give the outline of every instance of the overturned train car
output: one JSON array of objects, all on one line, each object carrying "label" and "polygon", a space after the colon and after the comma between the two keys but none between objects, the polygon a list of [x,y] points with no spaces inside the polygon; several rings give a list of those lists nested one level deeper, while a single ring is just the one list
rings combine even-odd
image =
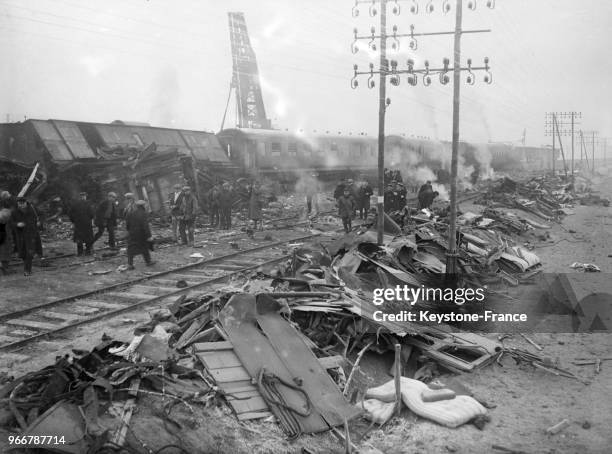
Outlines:
[{"label": "overturned train car", "polygon": [[[43,193],[48,196],[59,196],[65,199],[73,198],[81,191],[87,191],[94,200],[101,200],[105,191],[130,192],[147,201],[152,212],[166,212],[165,202],[174,184],[187,182],[204,192],[216,177],[232,174],[236,169],[221,147],[215,135],[207,132],[153,127],[143,124],[126,123],[117,121],[110,124],[32,119],[23,122],[0,125],[0,160],[24,167],[40,164],[45,185],[29,194],[34,197]],[[12,186],[7,184],[5,188],[17,193],[19,189],[16,181]]]}]

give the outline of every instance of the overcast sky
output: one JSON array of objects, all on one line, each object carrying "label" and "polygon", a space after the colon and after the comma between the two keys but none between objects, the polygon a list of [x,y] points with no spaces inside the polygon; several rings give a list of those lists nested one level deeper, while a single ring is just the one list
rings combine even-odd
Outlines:
[{"label": "overcast sky", "polygon": [[[153,125],[219,131],[232,73],[227,11],[243,11],[259,66],[265,106],[275,128],[376,134],[378,121],[378,88],[368,89],[363,75],[358,90],[350,89],[353,63],[365,69],[370,61],[378,64],[376,53],[363,50],[354,55],[350,51],[354,26],[364,35],[380,18],[368,16],[367,5],[361,5],[359,18],[351,17],[352,0],[0,0],[0,54],[3,62],[0,71],[0,101],[2,120],[16,121],[25,118],[50,118],[102,122],[117,120],[148,122]],[[486,0],[477,0],[476,11],[464,10],[464,29],[490,28],[492,33],[463,35],[462,59],[472,58],[476,66],[488,55],[493,72],[493,85],[484,84],[480,72],[474,86],[461,85],[461,140],[519,142],[525,129],[527,145],[551,143],[544,135],[544,116],[547,111],[582,111],[581,129],[600,131],[600,137],[612,137],[612,54],[610,50],[612,2],[605,0],[496,0],[496,9],[485,8]],[[442,87],[435,78],[431,86],[408,86],[404,76],[399,87],[387,87],[392,102],[387,114],[387,132],[449,140],[452,126],[452,83]],[[424,13],[428,0],[416,0],[421,7],[418,16],[408,12],[410,1],[400,1],[401,15],[388,17],[388,25],[406,33],[414,23],[416,32],[452,31],[455,11],[445,15],[441,11],[442,0],[431,0],[436,9],[432,14]],[[424,59],[439,67],[443,57],[452,57],[453,36],[419,38],[418,50],[410,54],[407,41],[402,41],[396,57],[402,69],[408,57],[414,58],[420,68]],[[235,123],[233,100],[226,128]]]}]

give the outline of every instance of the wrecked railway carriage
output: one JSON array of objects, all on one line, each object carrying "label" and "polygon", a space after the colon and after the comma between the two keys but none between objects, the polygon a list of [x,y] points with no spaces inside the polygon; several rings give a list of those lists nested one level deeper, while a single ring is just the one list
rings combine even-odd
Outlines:
[{"label": "wrecked railway carriage", "polygon": [[[31,119],[24,122],[0,125],[0,160],[9,164],[2,166],[14,174],[14,169],[20,169],[24,172],[39,162],[41,166],[38,184],[30,195],[38,196],[43,193],[71,198],[80,190],[86,190],[95,198],[100,198],[102,192],[109,190],[131,192],[148,201],[152,212],[165,212],[164,202],[173,185],[188,179],[198,190],[202,190],[216,178],[236,174],[237,169],[227,157],[214,134],[206,132],[152,127],[141,124],[129,124],[117,121],[110,124]],[[3,187],[16,193],[23,183],[23,177],[14,182],[7,176],[0,176]]]}]

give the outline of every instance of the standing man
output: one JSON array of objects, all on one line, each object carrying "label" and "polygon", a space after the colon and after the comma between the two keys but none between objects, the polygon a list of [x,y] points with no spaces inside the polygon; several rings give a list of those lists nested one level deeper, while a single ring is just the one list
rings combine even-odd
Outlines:
[{"label": "standing man", "polygon": [[[194,235],[195,221],[198,209],[198,203],[189,186],[183,186],[183,195],[181,198],[179,210],[180,215],[179,229],[182,245],[188,245],[193,247],[194,243]],[[188,233],[188,237],[187,238],[186,229]]]},{"label": "standing man", "polygon": [[351,221],[354,211],[355,207],[354,200],[348,188],[345,188],[342,196],[338,199],[338,203],[339,215],[342,220],[345,233],[349,233],[352,229],[352,225]]},{"label": "standing man", "polygon": [[152,239],[146,211],[146,202],[143,200],[138,200],[126,218],[126,226],[128,234],[128,244],[127,248],[128,266],[128,270],[134,270],[133,260],[136,255],[142,255],[148,267],[156,263],[151,260],[150,251],[152,244]]},{"label": "standing man", "polygon": [[183,196],[182,188],[180,184],[174,184],[174,191],[170,194],[168,202],[170,211],[172,226],[172,231],[174,242],[178,244],[178,230],[180,219],[180,207]]},{"label": "standing man", "polygon": [[[87,193],[81,191],[79,200],[75,201],[72,206],[69,215],[70,219],[74,226],[73,240],[77,245],[77,255],[79,256],[92,254],[92,247],[94,239],[92,223],[95,214],[92,206],[87,199]],[[83,250],[83,245],[85,245],[85,253]]]},{"label": "standing man", "polygon": [[434,193],[431,182],[427,181],[426,183],[421,186],[419,190],[417,195],[418,199],[418,209],[430,208],[434,198]]},{"label": "standing man", "polygon": [[344,193],[344,190],[346,186],[346,180],[342,178],[336,187],[333,195],[337,202]]},{"label": "standing man", "polygon": [[370,199],[373,194],[373,190],[369,182],[365,181],[362,185],[360,189],[360,219],[366,220],[370,209]]},{"label": "standing man", "polygon": [[17,208],[15,212],[13,221],[15,226],[17,250],[24,263],[24,276],[29,276],[32,272],[32,261],[35,254],[42,256],[42,246],[38,230],[38,217],[36,211],[28,201],[24,197],[17,198]]},{"label": "standing man", "polygon": [[14,242],[13,238],[14,234],[13,222],[12,218],[14,213],[8,208],[0,208],[0,272],[4,275],[8,274],[8,268],[14,249]]},{"label": "standing man", "polygon": [[127,218],[131,212],[135,209],[135,197],[133,193],[129,192],[123,195],[125,200],[124,203],[124,207],[122,211],[122,216],[124,220],[127,220]]},{"label": "standing man", "polygon": [[108,232],[108,243],[110,248],[113,249],[116,247],[115,240],[115,231],[117,224],[117,211],[116,207],[117,195],[113,192],[109,192],[106,200],[103,200],[98,206],[96,210],[96,220],[95,222],[98,229],[94,237],[94,243],[103,235],[105,228]]},{"label": "standing man", "polygon": [[230,187],[229,183],[225,182],[222,186],[219,196],[220,217],[220,221],[221,229],[228,230],[231,228],[231,214],[233,202],[233,193]]},{"label": "standing man", "polygon": [[261,230],[263,230],[262,211],[262,196],[259,184],[256,180],[251,186],[249,192],[249,219],[253,221],[254,225],[254,229],[257,230],[259,225]]},{"label": "standing man", "polygon": [[219,199],[220,197],[221,187],[220,183],[216,183],[211,189],[208,194],[208,201],[210,213],[210,226],[214,228],[216,227],[218,228],[220,224],[220,204]]}]

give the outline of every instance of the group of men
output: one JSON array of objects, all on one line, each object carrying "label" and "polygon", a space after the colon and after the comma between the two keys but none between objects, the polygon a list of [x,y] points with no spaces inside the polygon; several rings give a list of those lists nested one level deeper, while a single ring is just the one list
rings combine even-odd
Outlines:
[{"label": "group of men", "polygon": [[[361,219],[367,219],[367,215],[370,207],[370,198],[373,193],[372,187],[366,182],[355,184],[351,178],[347,180],[341,180],[334,192],[334,197],[337,202],[338,212],[339,216],[342,220],[344,229],[348,234],[352,228],[352,221],[358,212]],[[401,176],[398,171],[395,172],[385,169],[385,177],[390,178],[386,183],[384,197],[384,201],[385,211],[401,211],[406,207],[407,197],[407,191],[401,179]],[[433,190],[431,181],[428,181],[420,187],[417,195],[418,201],[418,209],[430,208],[439,193]]]},{"label": "group of men", "polygon": [[[86,192],[81,192],[78,199],[64,206],[58,205],[57,212],[50,219],[66,214],[73,225],[73,241],[77,244],[77,256],[92,255],[94,243],[101,238],[106,230],[108,234],[108,244],[111,249],[116,249],[116,237],[115,233],[120,217],[124,219],[128,235],[127,246],[128,269],[134,269],[133,260],[136,255],[143,255],[145,261],[148,266],[153,265],[150,254],[153,244],[144,200],[136,200],[132,193],[125,194],[125,207],[120,211],[116,193],[109,192],[106,198],[95,207],[90,203]],[[24,275],[29,276],[32,271],[32,260],[37,255],[43,257],[42,242],[40,236],[41,222],[33,205],[24,197],[13,197],[8,191],[1,191],[0,196],[0,270],[7,275],[10,259],[16,251],[24,263]],[[94,235],[94,225],[97,229]]]},{"label": "group of men", "polygon": [[373,190],[370,184],[366,180],[357,184],[351,179],[343,179],[337,186],[333,195],[337,202],[339,216],[342,220],[344,229],[346,233],[352,231],[352,219],[359,215],[359,218],[366,220],[370,209],[370,199],[373,194]]}]

